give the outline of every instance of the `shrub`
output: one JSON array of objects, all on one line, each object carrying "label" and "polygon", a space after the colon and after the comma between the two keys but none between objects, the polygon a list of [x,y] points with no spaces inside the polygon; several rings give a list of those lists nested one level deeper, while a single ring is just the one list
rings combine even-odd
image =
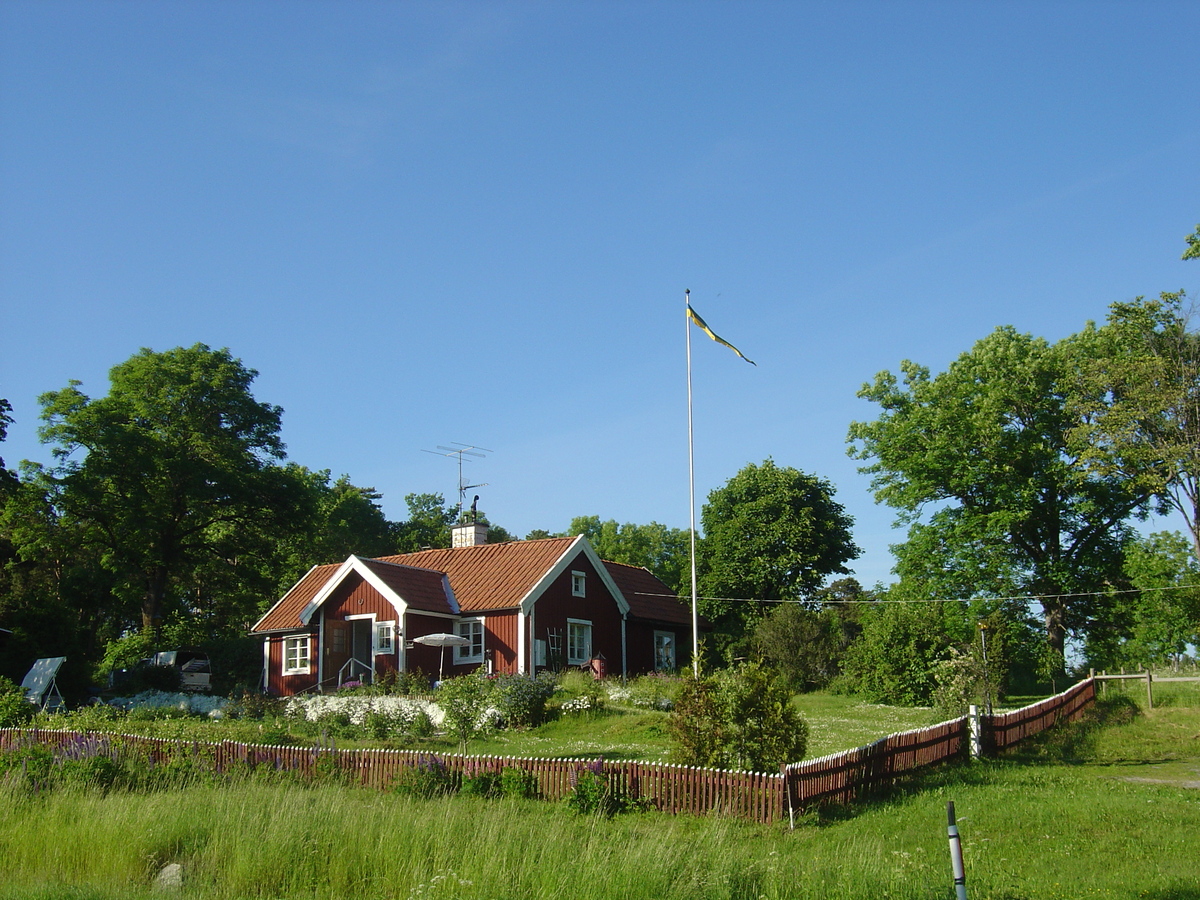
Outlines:
[{"label": "shrub", "polygon": [[24,691],[9,679],[0,676],[0,727],[19,727],[25,725],[33,719],[37,711],[35,707],[27,701]]},{"label": "shrub", "polygon": [[674,675],[652,673],[637,677],[627,684],[627,702],[635,707],[668,711],[673,708],[679,697],[682,689],[683,679]]},{"label": "shrub", "polygon": [[500,790],[504,797],[520,799],[531,799],[536,798],[539,792],[538,780],[534,774],[518,766],[505,766],[500,773]]},{"label": "shrub", "polygon": [[234,719],[244,719],[261,720],[265,718],[275,718],[283,715],[285,710],[285,702],[280,698],[258,692],[244,691],[227,705],[224,710],[225,716]]},{"label": "shrub", "polygon": [[791,704],[791,694],[782,681],[760,665],[750,664],[709,677],[686,676],[669,725],[675,744],[671,756],[673,761],[686,765],[718,767],[736,766],[759,771],[775,771],[780,765],[801,760],[807,748],[808,727]]},{"label": "shrub", "polygon": [[499,796],[501,791],[500,774],[490,770],[479,764],[468,763],[463,773],[460,795],[494,798]]},{"label": "shrub", "polygon": [[591,763],[573,770],[570,776],[571,790],[565,799],[566,805],[581,815],[595,814],[610,815],[616,811],[612,793],[608,779],[603,770],[603,760],[599,759]]},{"label": "shrub", "polygon": [[540,724],[546,719],[547,703],[557,689],[557,679],[552,673],[542,672],[535,676],[523,675],[502,675],[494,680],[494,701],[507,727],[532,727]]},{"label": "shrub", "polygon": [[413,766],[403,769],[393,780],[393,790],[399,794],[426,798],[453,793],[456,786],[453,774],[442,759],[432,754],[422,754]]},{"label": "shrub", "polygon": [[464,752],[468,742],[479,733],[486,732],[491,724],[488,713],[492,690],[492,683],[481,669],[472,674],[444,680],[439,686],[436,696],[438,705],[444,711],[444,725],[451,734],[458,739]]}]

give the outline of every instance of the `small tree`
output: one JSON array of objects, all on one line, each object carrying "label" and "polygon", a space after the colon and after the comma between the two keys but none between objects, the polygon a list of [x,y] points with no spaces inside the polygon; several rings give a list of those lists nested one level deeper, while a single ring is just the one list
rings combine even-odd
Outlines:
[{"label": "small tree", "polygon": [[721,767],[735,766],[756,771],[768,771],[802,758],[807,747],[808,728],[791,703],[791,693],[782,680],[760,665],[750,663],[735,670],[726,670],[712,677],[686,677],[671,719],[671,732],[676,742],[671,759],[686,765]]},{"label": "small tree", "polygon": [[716,683],[711,678],[699,677],[689,673],[683,679],[679,697],[673,709],[669,729],[675,744],[671,752],[671,759],[679,764],[710,767],[724,767],[728,761],[726,748],[724,712]]},{"label": "small tree", "polygon": [[444,680],[437,689],[436,702],[443,711],[445,728],[458,739],[464,753],[470,740],[480,733],[486,732],[490,725],[488,714],[493,686],[482,668],[473,673]]},{"label": "small tree", "polygon": [[778,770],[779,766],[802,759],[807,747],[808,727],[791,703],[791,693],[782,681],[761,665],[753,662],[721,676],[726,722],[726,740],[730,755],[740,768],[758,771]]}]

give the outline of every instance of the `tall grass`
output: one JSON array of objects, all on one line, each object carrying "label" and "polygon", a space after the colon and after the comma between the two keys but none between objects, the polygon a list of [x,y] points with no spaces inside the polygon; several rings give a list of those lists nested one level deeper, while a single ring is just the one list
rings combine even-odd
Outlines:
[{"label": "tall grass", "polygon": [[1200,833],[1200,791],[1183,787],[1187,771],[1200,770],[1200,690],[1181,685],[1156,697],[1155,710],[1141,708],[1136,692],[1110,694],[1084,724],[1050,730],[1001,760],[948,767],[913,779],[890,796],[853,808],[808,813],[794,831],[724,819],[631,814],[608,818],[578,816],[559,804],[457,797],[428,800],[356,789],[243,780],[225,784],[197,783],[176,790],[106,791],[73,782],[40,792],[18,788],[19,779],[0,787],[0,900],[115,900],[155,896],[152,879],[169,862],[184,866],[182,897],[209,900],[260,897],[300,900],[352,897],[412,900],[453,900],[658,898],[662,900],[856,898],[947,898],[953,895],[946,839],[945,801],[956,801],[971,900],[1126,898],[1200,900],[1195,834]]},{"label": "tall grass", "polygon": [[[97,900],[149,896],[151,880],[164,864],[177,861],[185,868],[184,898],[378,898],[489,900],[515,898],[707,900],[711,898],[945,898],[952,895],[945,825],[945,800],[956,800],[972,900],[1035,898],[1200,898],[1194,838],[1200,828],[1200,792],[1113,777],[1084,758],[1063,762],[1082,745],[981,764],[967,764],[928,775],[891,797],[853,809],[811,813],[794,832],[725,819],[633,814],[610,819],[576,816],[561,805],[458,797],[426,800],[359,790],[248,782],[234,786],[204,785],[159,793],[101,793],[80,788],[0,797],[0,898],[80,897]],[[1155,727],[1142,716],[1130,717],[1116,709],[1089,725],[1093,748],[1120,742],[1122,729]]]}]

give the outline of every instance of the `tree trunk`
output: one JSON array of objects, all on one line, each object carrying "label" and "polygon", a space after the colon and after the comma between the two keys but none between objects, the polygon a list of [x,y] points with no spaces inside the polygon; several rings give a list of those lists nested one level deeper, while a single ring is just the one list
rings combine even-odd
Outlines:
[{"label": "tree trunk", "polygon": [[143,633],[157,639],[160,633],[162,620],[162,612],[165,600],[168,573],[165,567],[159,567],[149,574],[141,612]]}]

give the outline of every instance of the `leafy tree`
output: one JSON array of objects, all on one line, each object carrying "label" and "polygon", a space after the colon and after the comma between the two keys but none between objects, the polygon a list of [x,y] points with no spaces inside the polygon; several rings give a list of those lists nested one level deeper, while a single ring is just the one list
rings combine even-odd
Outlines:
[{"label": "leafy tree", "polygon": [[1184,238],[1188,246],[1181,257],[1182,260],[1196,259],[1200,259],[1200,225],[1197,225],[1196,230],[1190,235]]},{"label": "leafy tree", "polygon": [[927,368],[905,360],[901,365],[903,384],[891,372],[882,372],[858,393],[884,409],[876,421],[851,424],[851,455],[870,463],[859,470],[872,475],[876,499],[895,508],[910,527],[907,542],[895,548],[898,574],[911,596],[965,599],[974,596],[1034,595],[1040,599],[1048,649],[1061,660],[1067,634],[1102,626],[1109,606],[1094,595],[1120,574],[1123,546],[1132,534],[1128,519],[1146,514],[1153,498],[1145,488],[1122,477],[1086,468],[1071,433],[1079,418],[1071,412],[1078,371],[1094,349],[1094,330],[1053,345],[1003,326],[962,355],[942,374],[931,378]]},{"label": "leafy tree", "polygon": [[745,635],[769,602],[808,600],[830,574],[850,574],[845,564],[860,554],[851,537],[852,519],[833,498],[834,490],[830,482],[789,467],[779,467],[769,458],[760,465],[748,464],[723,486],[711,492],[702,512],[704,537],[699,548],[701,611],[725,640],[727,653]]},{"label": "leafy tree", "polygon": [[601,521],[598,516],[583,516],[572,519],[567,532],[571,535],[585,535],[601,558],[613,562],[647,568],[669,587],[678,592],[684,587],[685,579],[690,586],[690,572],[689,559],[690,545],[688,532],[683,529],[670,528],[657,522],[641,525],[631,523],[619,524],[614,520]]},{"label": "leafy tree", "polygon": [[872,595],[864,591],[853,578],[845,578],[819,592],[815,604],[783,603],[770,610],[755,626],[752,643],[755,656],[780,673],[790,688],[802,691],[811,691],[828,685],[840,672],[843,655],[861,630],[859,604],[868,601]]},{"label": "leafy tree", "polygon": [[407,553],[429,548],[448,548],[451,544],[450,527],[458,518],[457,508],[446,505],[442,493],[410,493],[404,497],[409,513],[409,519],[397,525],[397,553]]},{"label": "leafy tree", "polygon": [[1113,601],[1123,614],[1118,628],[1090,637],[1086,649],[1089,664],[1098,668],[1143,667],[1168,664],[1178,665],[1188,646],[1200,642],[1200,564],[1192,554],[1187,540],[1177,532],[1159,532],[1132,543],[1128,548],[1125,565],[1125,591]]},{"label": "leafy tree", "polygon": [[[11,489],[16,485],[16,474],[5,468],[4,459],[0,456],[0,504]],[[7,439],[7,427],[14,421],[11,415],[12,407],[8,400],[0,397],[0,444]]]},{"label": "leafy tree", "polygon": [[55,444],[56,467],[34,473],[45,482],[53,511],[85,543],[99,549],[101,566],[114,576],[117,595],[137,599],[142,630],[156,632],[170,602],[185,604],[199,574],[206,569],[244,570],[246,555],[268,551],[273,536],[287,532],[305,501],[302,488],[286,469],[273,464],[284,455],[279,433],[281,409],[255,400],[249,387],[257,374],[227,352],[198,345],[161,352],[145,349],[111,370],[109,395],[95,400],[82,393],[76,380],[64,389],[42,395],[42,441]]},{"label": "leafy tree", "polygon": [[1164,293],[1157,299],[1112,304],[1107,324],[1095,337],[1096,352],[1079,370],[1079,390],[1073,406],[1080,419],[1071,436],[1082,444],[1081,459],[1096,473],[1126,479],[1139,489],[1158,496],[1182,514],[1191,534],[1194,555],[1200,560],[1200,332],[1195,331],[1182,293]]},{"label": "leafy tree", "polygon": [[951,657],[953,647],[966,644],[968,633],[960,616],[948,604],[932,602],[887,602],[868,609],[864,617],[862,633],[847,651],[844,666],[849,685],[875,702],[903,705],[929,705],[938,686],[936,674],[939,663]]}]

